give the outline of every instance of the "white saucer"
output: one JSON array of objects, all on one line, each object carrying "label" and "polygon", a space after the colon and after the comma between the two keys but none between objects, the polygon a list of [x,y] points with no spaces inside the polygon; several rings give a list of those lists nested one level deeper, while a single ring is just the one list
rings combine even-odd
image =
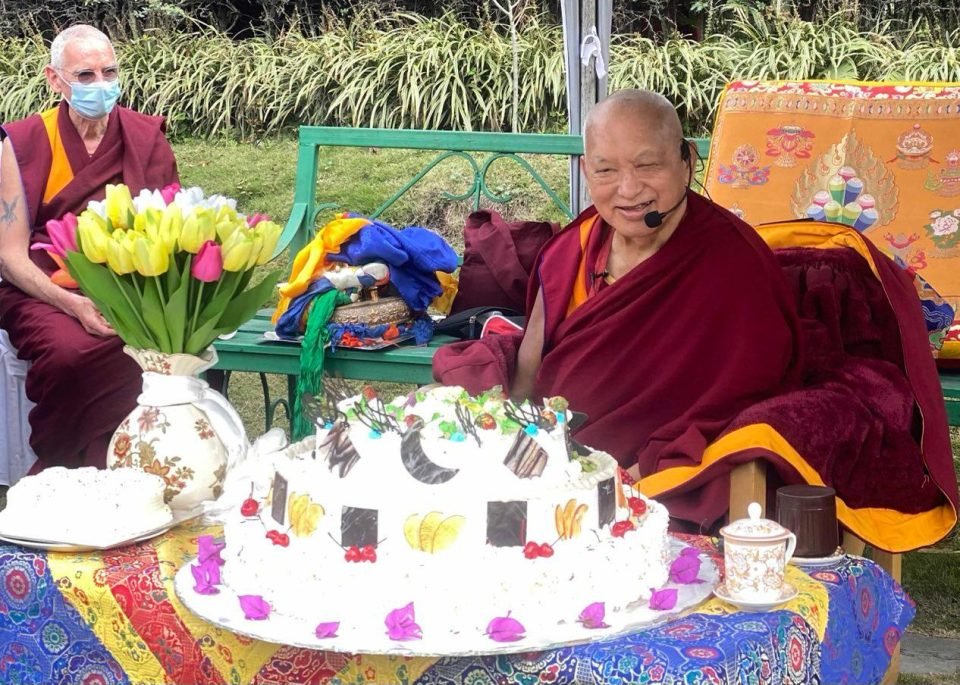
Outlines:
[{"label": "white saucer", "polygon": [[800,557],[794,556],[788,562],[802,568],[821,568],[834,566],[844,559],[845,555],[842,549],[838,548],[833,554],[825,557]]},{"label": "white saucer", "polygon": [[760,601],[754,600],[735,599],[728,594],[725,583],[721,583],[716,586],[713,591],[718,598],[737,607],[746,611],[767,611],[791,600],[797,596],[798,592],[797,588],[788,582],[785,581],[781,588],[780,595],[776,600],[764,600]]}]

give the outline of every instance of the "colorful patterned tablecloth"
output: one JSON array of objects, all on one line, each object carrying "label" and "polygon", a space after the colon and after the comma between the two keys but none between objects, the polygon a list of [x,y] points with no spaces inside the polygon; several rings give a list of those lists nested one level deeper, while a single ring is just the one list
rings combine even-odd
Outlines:
[{"label": "colorful patterned tablecloth", "polygon": [[[798,597],[780,609],[763,613],[744,613],[713,598],[681,618],[626,637],[540,653],[470,658],[413,658],[348,655],[295,648],[246,639],[195,617],[174,595],[173,579],[177,569],[195,556],[197,536],[218,530],[188,524],[150,542],[100,553],[69,554],[41,552],[7,544],[0,545],[0,683],[152,684],[279,683],[497,685],[547,683],[674,683],[688,685],[732,683],[880,683],[901,636],[914,614],[914,604],[893,579],[870,561],[849,556],[828,569],[807,573],[790,566],[787,579],[800,589]],[[684,539],[722,564],[713,540],[692,537]]]}]

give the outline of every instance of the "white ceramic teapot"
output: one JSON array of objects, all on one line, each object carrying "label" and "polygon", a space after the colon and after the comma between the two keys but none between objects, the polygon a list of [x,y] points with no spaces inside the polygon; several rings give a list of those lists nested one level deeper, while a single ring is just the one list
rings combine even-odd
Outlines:
[{"label": "white ceramic teapot", "polygon": [[777,522],[761,518],[761,505],[753,501],[748,507],[748,518],[735,521],[719,530],[724,539],[725,583],[727,591],[732,598],[750,602],[774,601],[780,597],[784,584],[784,575],[786,564],[793,555],[796,545],[796,536]]}]

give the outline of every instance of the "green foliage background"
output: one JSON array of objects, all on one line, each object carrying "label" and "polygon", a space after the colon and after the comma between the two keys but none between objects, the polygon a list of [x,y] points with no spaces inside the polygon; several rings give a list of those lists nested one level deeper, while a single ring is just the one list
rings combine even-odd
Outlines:
[{"label": "green foliage background", "polygon": [[[533,3],[519,3],[514,18],[519,75],[514,82],[512,64],[514,50],[505,13],[493,9],[478,17],[450,9],[435,16],[398,11],[358,10],[345,17],[330,10],[294,20],[286,17],[282,32],[263,31],[244,37],[219,29],[166,3],[145,3],[166,8],[168,15],[131,16],[116,42],[122,66],[125,103],[142,111],[167,115],[173,135],[231,136],[249,139],[304,124],[488,130],[511,130],[530,131],[561,130],[566,126],[562,31],[554,15]],[[895,31],[892,23],[865,31],[847,9],[809,21],[796,11],[773,11],[770,6],[726,3],[700,16],[715,32],[698,41],[672,31],[649,36],[643,32],[615,34],[611,47],[610,88],[647,87],[663,93],[677,105],[690,135],[707,135],[719,94],[725,82],[736,79],[826,79],[960,81],[960,28],[947,29],[921,20]],[[16,119],[55,103],[40,73],[49,56],[42,31],[0,38],[0,121]],[[86,5],[103,5],[99,0],[87,0]]]}]

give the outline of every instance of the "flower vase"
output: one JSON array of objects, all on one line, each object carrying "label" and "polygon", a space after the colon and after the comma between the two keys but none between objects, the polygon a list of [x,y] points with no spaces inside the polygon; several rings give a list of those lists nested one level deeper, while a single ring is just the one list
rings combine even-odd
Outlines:
[{"label": "flower vase", "polygon": [[138,363],[143,371],[143,389],[136,408],[122,421],[112,437],[107,454],[107,468],[138,468],[161,477],[166,483],[165,500],[175,512],[195,511],[203,502],[220,497],[227,469],[244,457],[248,444],[241,420],[234,409],[221,394],[211,389],[198,375],[217,362],[216,350],[209,348],[202,355],[169,354],[126,346],[123,350]]}]

